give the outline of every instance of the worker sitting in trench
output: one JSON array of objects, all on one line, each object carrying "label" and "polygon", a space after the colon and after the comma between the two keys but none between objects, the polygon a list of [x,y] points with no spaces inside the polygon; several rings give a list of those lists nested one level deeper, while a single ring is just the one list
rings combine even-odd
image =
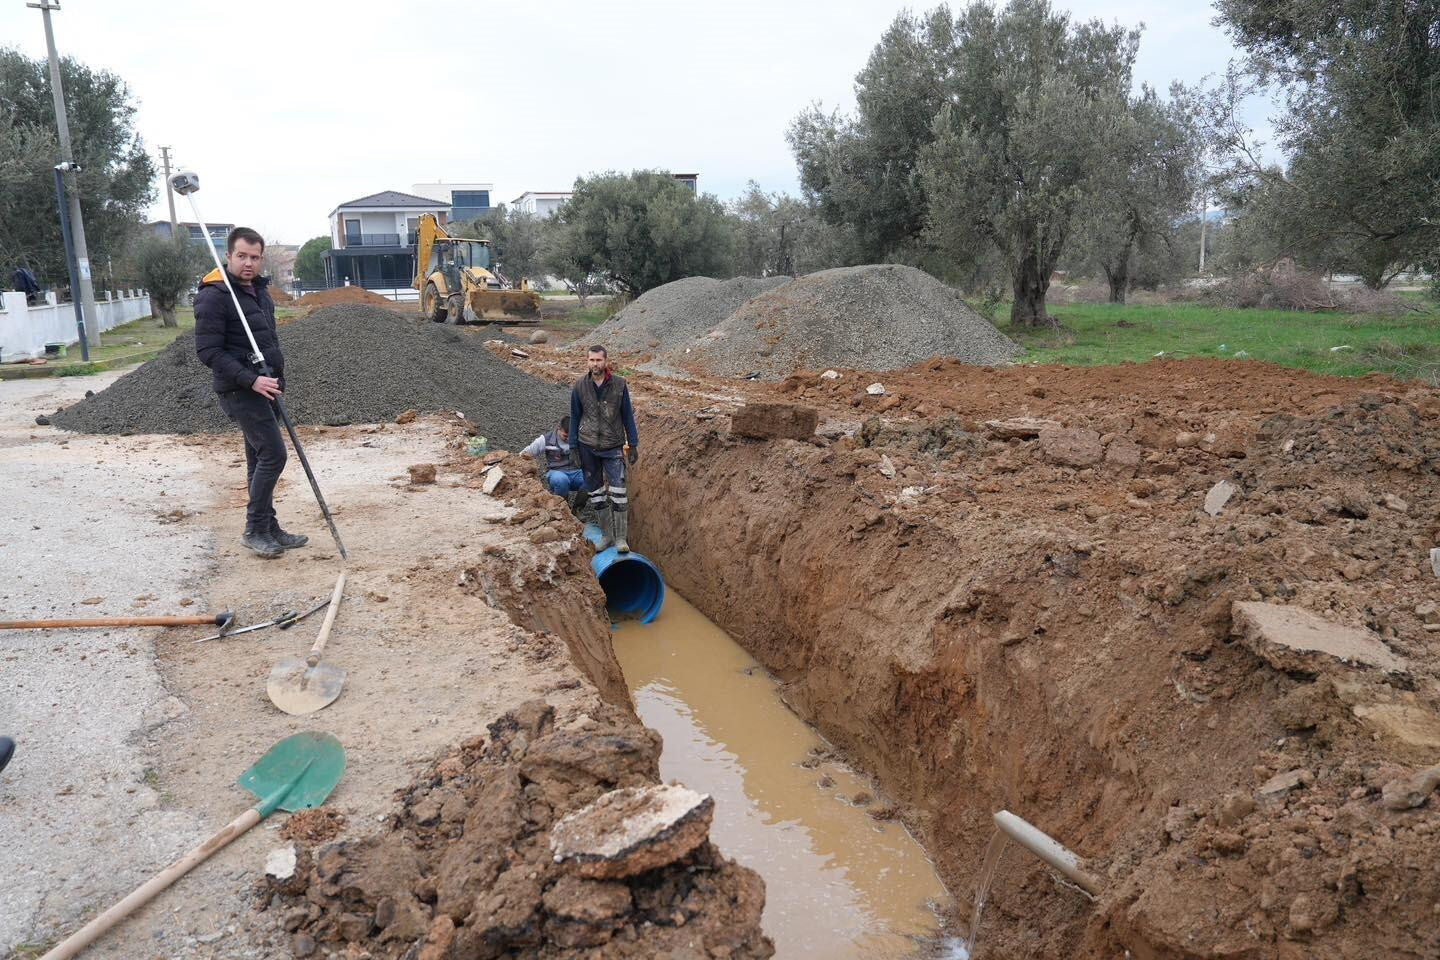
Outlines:
[{"label": "worker sitting in trench", "polygon": [[599,545],[602,550],[613,544],[619,553],[629,553],[628,536],[627,462],[632,466],[638,458],[638,435],[626,379],[611,372],[606,347],[595,345],[587,351],[587,372],[575,382],[571,394],[571,420],[576,426],[578,444],[589,500],[595,511],[602,538]]},{"label": "worker sitting in trench", "polygon": [[567,415],[562,417],[554,429],[541,435],[524,448],[522,453],[535,459],[542,473],[542,477],[550,492],[565,498],[574,510],[583,505],[585,485],[583,472],[579,466],[579,451],[571,446],[569,439],[571,417]]}]

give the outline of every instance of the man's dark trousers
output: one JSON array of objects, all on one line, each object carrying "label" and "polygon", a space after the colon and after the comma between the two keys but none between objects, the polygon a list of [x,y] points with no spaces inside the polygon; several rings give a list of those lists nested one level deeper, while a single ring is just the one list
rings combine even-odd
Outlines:
[{"label": "man's dark trousers", "polygon": [[226,414],[239,425],[244,435],[249,499],[247,510],[247,530],[269,533],[276,517],[273,505],[274,489],[286,464],[288,455],[278,421],[270,400],[250,389],[240,389],[217,394],[219,401]]}]

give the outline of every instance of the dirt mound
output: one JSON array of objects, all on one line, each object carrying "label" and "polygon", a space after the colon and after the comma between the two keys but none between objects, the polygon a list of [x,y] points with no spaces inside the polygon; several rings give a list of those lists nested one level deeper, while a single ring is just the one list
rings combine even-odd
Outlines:
[{"label": "dirt mound", "polygon": [[589,879],[571,863],[557,863],[551,834],[562,819],[620,788],[646,788],[658,783],[659,737],[618,707],[599,706],[593,715],[558,727],[553,709],[542,701],[531,701],[489,726],[490,737],[468,741],[406,792],[400,809],[379,835],[301,852],[296,876],[274,886],[287,903],[284,922],[299,957],[324,945],[352,944],[349,954],[394,960],[400,957],[642,957],[673,956],[767,958],[774,948],[759,928],[765,889],[758,875],[724,858],[708,839],[678,859],[652,847],[658,866],[633,874],[617,861],[618,879]]},{"label": "dirt mound", "polygon": [[1021,349],[967,305],[958,293],[917,268],[897,265],[874,265],[826,270],[804,276],[748,300],[708,333],[659,356],[665,362],[732,376],[744,376],[757,372],[769,380],[785,376],[799,367],[853,367],[871,370],[887,370],[907,366],[934,356],[952,357],[970,364],[1000,364],[1018,355]]},{"label": "dirt mound", "polygon": [[[390,421],[405,410],[462,412],[493,447],[521,448],[565,413],[569,395],[564,388],[536,380],[495,357],[482,346],[482,336],[453,327],[408,319],[388,310],[364,304],[324,307],[278,329],[286,361],[287,405],[296,423],[336,425]],[[117,434],[218,432],[234,430],[212,391],[210,371],[195,356],[194,335],[184,335],[159,355],[97,394],[53,415],[53,424],[77,432]]]},{"label": "dirt mound", "polygon": [[638,353],[672,349],[711,330],[738,307],[753,297],[788,282],[790,277],[778,276],[766,278],[740,277],[720,281],[707,277],[691,277],[669,283],[649,291],[574,344],[579,350],[592,343],[604,344],[613,353]]},{"label": "dirt mound", "polygon": [[341,304],[370,304],[384,306],[393,306],[394,302],[384,296],[353,285],[308,293],[294,301],[297,305],[311,307],[327,306]]},{"label": "dirt mound", "polygon": [[[902,801],[902,811],[961,902],[971,897],[995,809],[1012,809],[1076,850],[1106,885],[1093,904],[1014,849],[1002,859],[978,941],[987,957],[1264,957],[1431,956],[1437,949],[1433,905],[1440,900],[1440,874],[1414,868],[1440,857],[1440,802],[1424,769],[1440,756],[1440,622],[1428,552],[1440,542],[1440,442],[1424,429],[1440,415],[1440,392],[1377,378],[1342,381],[1255,363],[1171,362],[1109,368],[976,371],[939,361],[884,376],[885,397],[864,393],[873,375],[796,376],[782,384],[742,386],[748,397],[785,395],[821,407],[820,444],[740,439],[688,410],[649,414],[647,455],[638,463],[632,542],[665,570],[670,584],[718,622],[786,683],[786,701]],[[1295,612],[1271,623],[1322,621],[1387,653],[1383,668],[1316,653],[1266,650],[1240,613],[1258,604]],[[1223,481],[1235,489],[1215,513],[1210,495]]]},{"label": "dirt mound", "polygon": [[295,302],[295,298],[279,284],[272,283],[266,287],[276,305],[287,305]]}]

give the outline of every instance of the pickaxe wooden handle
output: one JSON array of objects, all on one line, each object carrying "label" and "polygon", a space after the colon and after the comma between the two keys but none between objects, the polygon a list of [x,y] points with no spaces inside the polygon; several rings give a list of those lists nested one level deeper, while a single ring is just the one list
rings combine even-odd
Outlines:
[{"label": "pickaxe wooden handle", "polygon": [[234,614],[230,610],[211,615],[180,616],[116,617],[0,621],[0,629],[39,629],[62,628],[151,626],[218,625],[225,628],[234,622]]}]

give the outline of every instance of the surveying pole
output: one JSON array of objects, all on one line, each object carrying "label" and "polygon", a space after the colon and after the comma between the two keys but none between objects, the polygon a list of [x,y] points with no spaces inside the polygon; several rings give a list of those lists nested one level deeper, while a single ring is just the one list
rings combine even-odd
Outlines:
[{"label": "surveying pole", "polygon": [[78,290],[72,289],[72,298],[78,295],[82,306],[89,345],[98,347],[100,343],[99,319],[95,301],[88,250],[81,209],[76,171],[61,81],[60,65],[53,34],[50,12],[60,9],[59,0],[42,0],[28,3],[27,7],[41,10],[47,45],[58,137],[61,149],[60,170],[68,180],[68,206],[79,285]]},{"label": "surveying pole", "polygon": [[172,230],[172,239],[178,236],[178,227],[173,188],[170,181],[171,170],[169,153],[170,147],[162,146],[160,148],[169,209],[169,220]]}]

